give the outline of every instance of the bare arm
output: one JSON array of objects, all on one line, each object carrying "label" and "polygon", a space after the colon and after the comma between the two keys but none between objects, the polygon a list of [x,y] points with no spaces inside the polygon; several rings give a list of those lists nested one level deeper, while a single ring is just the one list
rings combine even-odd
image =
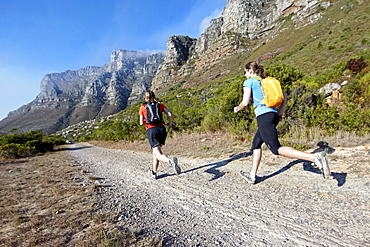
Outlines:
[{"label": "bare arm", "polygon": [[246,108],[249,103],[251,95],[251,88],[247,87],[243,87],[243,99],[239,105],[239,106],[234,107],[234,111],[235,113]]},{"label": "bare arm", "polygon": [[140,125],[142,125],[146,124],[146,122],[144,116],[140,115]]},{"label": "bare arm", "polygon": [[166,108],[164,108],[164,111],[167,116],[168,116],[169,120],[169,121],[168,125],[171,126],[172,126],[173,118],[173,117],[170,111]]},{"label": "bare arm", "polygon": [[286,105],[287,101],[287,93],[284,91],[283,90],[284,99],[279,109],[279,117],[280,121],[282,120]]}]

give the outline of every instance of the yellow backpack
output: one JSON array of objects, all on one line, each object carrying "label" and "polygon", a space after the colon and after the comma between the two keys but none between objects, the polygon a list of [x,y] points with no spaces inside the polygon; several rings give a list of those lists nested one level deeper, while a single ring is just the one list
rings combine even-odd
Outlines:
[{"label": "yellow backpack", "polygon": [[261,81],[260,82],[261,86],[264,97],[262,101],[266,106],[271,108],[275,108],[281,105],[284,100],[284,95],[281,86],[280,82],[275,78],[273,77],[267,77],[261,80],[259,79],[261,78],[253,77]]}]

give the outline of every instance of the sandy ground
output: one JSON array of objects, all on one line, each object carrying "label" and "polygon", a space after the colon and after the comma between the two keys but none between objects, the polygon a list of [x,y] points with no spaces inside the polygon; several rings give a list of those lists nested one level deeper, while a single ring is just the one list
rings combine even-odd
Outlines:
[{"label": "sandy ground", "polygon": [[162,237],[164,246],[370,246],[370,151],[366,145],[353,148],[330,148],[328,156],[332,178],[324,179],[320,171],[309,163],[299,160],[293,160],[275,156],[266,150],[259,171],[256,185],[249,185],[239,175],[239,170],[250,170],[251,157],[249,152],[242,152],[218,158],[188,158],[177,155],[183,172],[178,177],[167,164],[160,164],[158,180],[154,180],[149,177],[147,172],[151,167],[152,154],[142,152],[102,148],[86,143],[68,145],[68,155],[92,176],[99,178],[95,181],[101,185],[98,193],[100,210],[115,212],[117,222],[122,228],[131,227],[142,229],[145,235]]}]

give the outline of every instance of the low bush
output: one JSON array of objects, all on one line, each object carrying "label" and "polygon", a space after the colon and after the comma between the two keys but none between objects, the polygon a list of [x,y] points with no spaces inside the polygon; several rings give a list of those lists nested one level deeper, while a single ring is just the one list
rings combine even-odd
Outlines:
[{"label": "low bush", "polygon": [[64,140],[60,137],[56,136],[44,136],[40,130],[36,130],[28,133],[12,134],[0,136],[0,155],[6,158],[18,158],[32,156],[38,153],[44,153],[48,151],[53,151],[54,146],[64,144]]},{"label": "low bush", "polygon": [[[370,74],[367,65],[370,59],[366,54],[362,54],[361,60],[341,61],[330,69],[320,72],[317,76],[309,78],[297,69],[288,65],[279,63],[265,67],[265,75],[277,78],[281,83],[284,91],[288,92],[288,99],[285,111],[285,119],[299,120],[302,124],[301,128],[308,128],[321,127],[329,136],[337,131],[354,131],[359,134],[369,133],[370,129],[369,119],[370,85]],[[255,119],[254,110],[251,104],[244,110],[237,114],[233,113],[233,108],[239,104],[243,97],[243,83],[246,78],[242,75],[221,81],[205,82],[196,88],[185,89],[178,87],[171,89],[159,100],[169,108],[173,115],[177,131],[182,131],[198,129],[208,132],[227,130],[234,135],[248,140],[258,128]],[[138,123],[138,112],[140,103],[126,109],[117,115],[116,120],[102,122],[89,138],[100,140],[127,140],[131,141],[145,138],[145,128]],[[327,83],[340,83],[345,80],[349,82],[340,91],[342,97],[337,105],[327,105],[325,97],[317,91]],[[285,135],[290,131],[288,124],[281,132]],[[357,66],[358,62],[362,66]]]},{"label": "low bush", "polygon": [[17,159],[22,157],[26,157],[34,155],[35,148],[33,147],[27,146],[26,144],[10,143],[9,144],[5,144],[0,146],[0,155],[5,158],[10,159]]},{"label": "low bush", "polygon": [[144,135],[145,131],[143,127],[139,125],[137,121],[134,122],[124,121],[120,119],[113,121],[105,121],[98,129],[93,132],[91,136],[93,139],[106,141],[111,140],[116,141],[121,140],[125,140],[132,141],[138,139]]}]

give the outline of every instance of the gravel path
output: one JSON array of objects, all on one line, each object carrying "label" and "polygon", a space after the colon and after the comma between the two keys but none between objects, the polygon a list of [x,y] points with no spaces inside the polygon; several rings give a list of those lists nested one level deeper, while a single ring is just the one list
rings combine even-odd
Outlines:
[{"label": "gravel path", "polygon": [[168,165],[160,164],[159,177],[156,181],[149,177],[147,172],[151,166],[152,158],[150,154],[130,151],[106,149],[93,146],[87,143],[71,144],[69,154],[93,176],[99,178],[101,203],[101,209],[117,212],[117,220],[122,222],[122,227],[132,227],[143,230],[146,235],[162,237],[164,246],[370,246],[370,175],[369,162],[370,152],[364,146],[353,149],[337,149],[329,155],[333,179],[324,180],[319,170],[304,162],[271,155],[266,152],[258,173],[257,184],[249,185],[237,174],[241,170],[249,170],[251,158],[250,153],[237,154],[228,159],[190,159],[179,157],[179,163],[183,172],[178,177]]}]

